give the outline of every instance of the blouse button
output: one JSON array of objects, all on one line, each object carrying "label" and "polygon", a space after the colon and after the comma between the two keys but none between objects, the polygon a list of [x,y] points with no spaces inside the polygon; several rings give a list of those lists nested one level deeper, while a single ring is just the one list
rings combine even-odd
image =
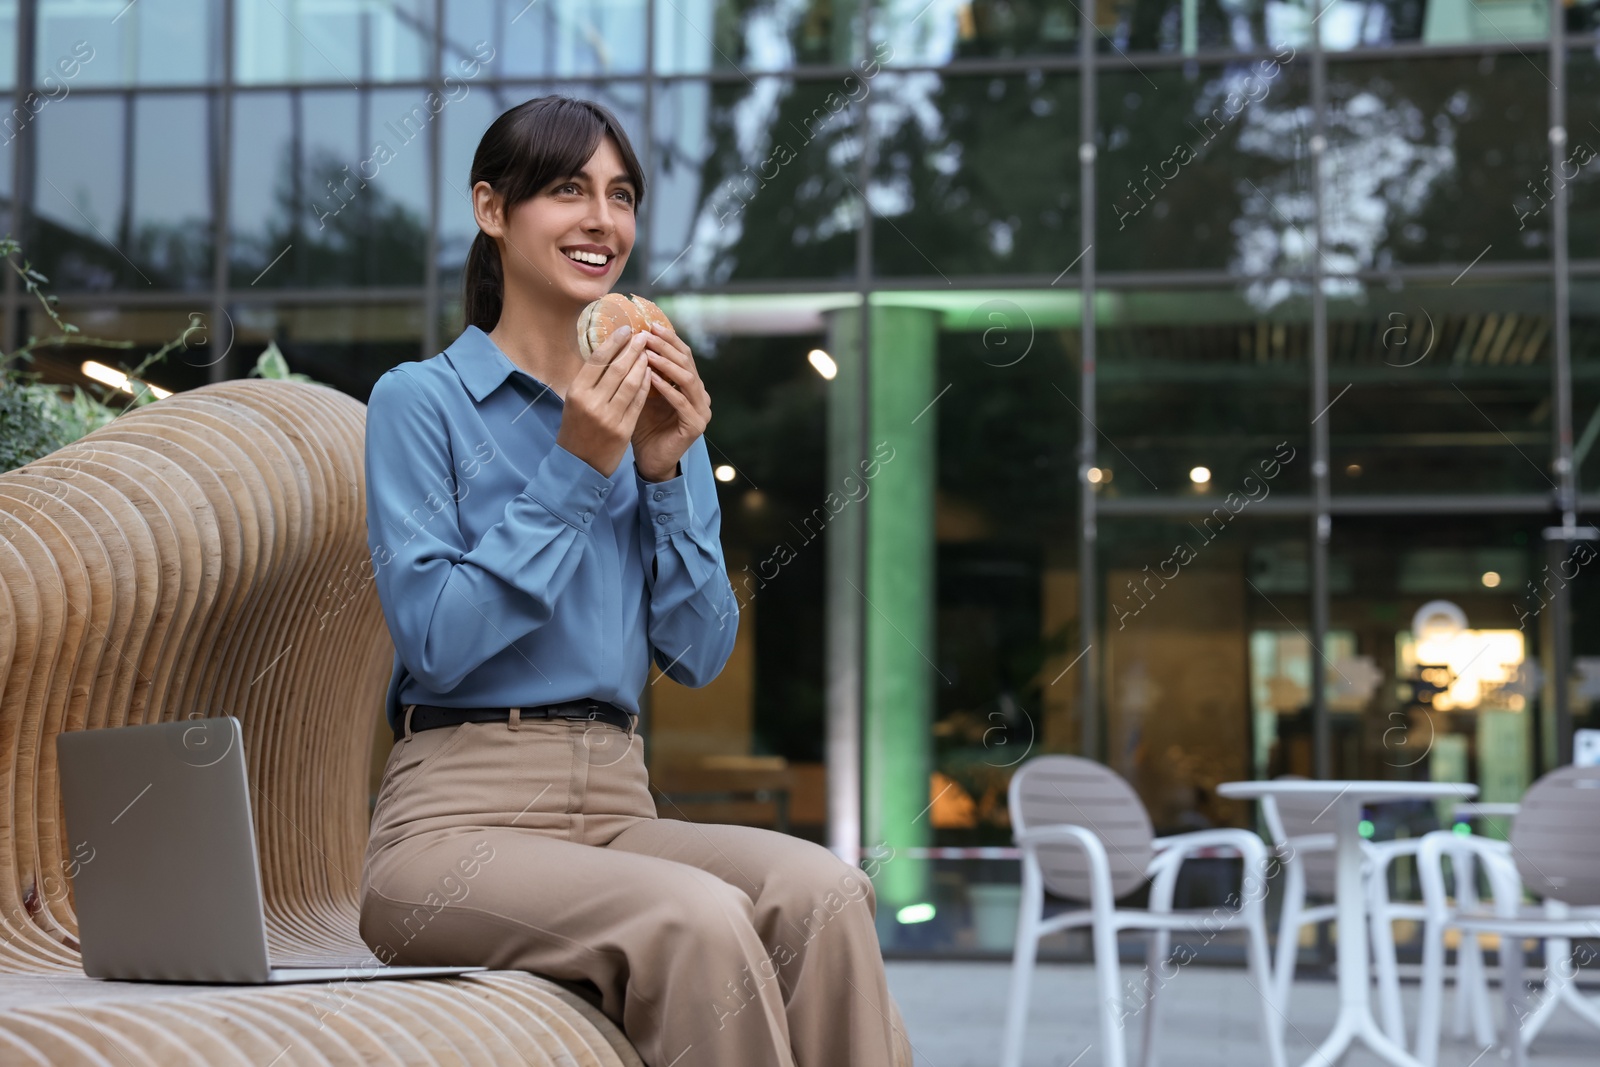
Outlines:
[{"label": "blouse button", "polygon": [[584,522],[588,522],[591,520],[592,516],[591,512],[586,511],[582,513],[582,518]]},{"label": "blouse button", "polygon": [[666,494],[662,491],[654,491],[653,498],[654,500],[659,501],[663,499]]},{"label": "blouse button", "polygon": [[657,518],[658,524],[664,525],[669,521],[667,515],[662,515]]}]

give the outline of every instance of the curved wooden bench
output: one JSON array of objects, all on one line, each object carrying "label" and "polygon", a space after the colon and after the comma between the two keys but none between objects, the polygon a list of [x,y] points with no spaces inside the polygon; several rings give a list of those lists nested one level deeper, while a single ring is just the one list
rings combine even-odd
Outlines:
[{"label": "curved wooden bench", "polygon": [[73,857],[61,817],[53,735],[64,729],[102,728],[204,715],[234,714],[242,721],[272,955],[299,963],[372,958],[358,934],[358,888],[369,823],[370,759],[393,653],[373,585],[366,541],[363,448],[365,406],[329,388],[293,382],[239,381],[206,386],[133,411],[62,450],[0,478],[0,821],[0,1062],[47,1065],[258,1065],[268,1063],[546,1064],[568,1067],[644,1067],[628,1041],[590,1000],[562,984],[520,971],[479,972],[455,978],[256,987],[107,983],[82,975],[68,873]]}]

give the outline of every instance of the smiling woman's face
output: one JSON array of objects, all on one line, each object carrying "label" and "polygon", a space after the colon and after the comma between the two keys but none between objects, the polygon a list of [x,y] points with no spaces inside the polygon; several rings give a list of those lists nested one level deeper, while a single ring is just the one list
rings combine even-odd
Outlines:
[{"label": "smiling woman's face", "polygon": [[503,228],[489,210],[495,194],[485,181],[474,187],[475,210],[480,227],[492,237],[501,238],[503,267],[508,289],[515,287],[545,299],[558,298],[578,309],[612,290],[625,265],[635,240],[637,192],[613,140],[607,135],[579,174],[557,179],[533,196],[513,207]]}]

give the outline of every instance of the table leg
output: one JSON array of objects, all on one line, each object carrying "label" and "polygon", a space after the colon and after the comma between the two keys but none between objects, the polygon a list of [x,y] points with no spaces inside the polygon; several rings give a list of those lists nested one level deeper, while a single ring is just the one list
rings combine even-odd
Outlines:
[{"label": "table leg", "polygon": [[1372,1013],[1369,984],[1368,921],[1365,890],[1362,879],[1363,858],[1359,831],[1361,800],[1340,795],[1320,819],[1333,819],[1336,844],[1337,967],[1340,1007],[1334,1030],[1306,1063],[1307,1067],[1330,1067],[1358,1039],[1393,1067],[1421,1067],[1421,1063],[1381,1032]]}]

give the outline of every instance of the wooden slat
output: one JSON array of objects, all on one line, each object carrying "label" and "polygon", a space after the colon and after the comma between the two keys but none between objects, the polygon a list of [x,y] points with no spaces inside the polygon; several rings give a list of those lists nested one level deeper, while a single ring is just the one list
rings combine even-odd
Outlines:
[{"label": "wooden slat", "polygon": [[483,972],[454,979],[248,988],[98,982],[83,976],[66,867],[74,858],[61,815],[54,738],[62,729],[101,729],[201,715],[236,715],[242,724],[273,956],[310,964],[371,957],[359,937],[357,893],[368,829],[369,760],[393,653],[372,582],[345,580],[367,572],[363,404],[326,387],[287,382],[239,381],[206,386],[127,413],[63,450],[0,477],[0,824],[0,1063],[57,1065],[432,1064],[561,1064],[567,1067],[643,1067],[624,1035],[599,1010],[555,982],[520,971]]}]

